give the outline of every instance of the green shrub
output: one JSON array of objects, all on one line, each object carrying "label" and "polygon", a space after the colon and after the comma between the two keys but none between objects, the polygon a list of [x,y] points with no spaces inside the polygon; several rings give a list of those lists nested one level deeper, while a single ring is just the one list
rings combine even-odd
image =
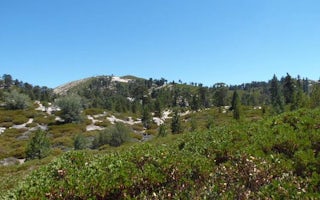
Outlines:
[{"label": "green shrub", "polygon": [[49,126],[49,134],[50,132],[53,136],[55,138],[63,136],[70,136],[74,135],[78,133],[82,133],[86,131],[86,126],[83,124],[75,124],[71,123],[69,124],[65,124]]},{"label": "green shrub", "polygon": [[139,131],[140,132],[144,130],[144,128],[142,124],[134,124],[133,126],[132,124],[132,129],[136,131]]},{"label": "green shrub", "polygon": [[81,150],[87,148],[87,143],[86,139],[83,134],[77,134],[74,139],[74,149],[77,150]]},{"label": "green shrub", "polygon": [[37,127],[38,124],[34,122],[30,123],[25,126],[29,128]]},{"label": "green shrub", "polygon": [[49,155],[50,151],[50,144],[45,132],[41,130],[37,130],[34,134],[32,138],[30,140],[26,149],[26,159],[28,160],[37,159],[41,159]]},{"label": "green shrub", "polygon": [[68,137],[57,137],[59,138],[54,138],[51,143],[52,143],[52,146],[55,147],[69,147],[69,148],[73,147],[73,142],[72,138]]},{"label": "green shrub", "polygon": [[98,126],[104,127],[108,127],[112,124],[108,121],[103,121],[99,122],[96,122],[95,125]]},{"label": "green shrub", "polygon": [[108,144],[111,146],[117,147],[126,142],[130,139],[129,138],[131,132],[124,124],[120,123],[116,123],[115,125],[111,127],[104,130],[100,131],[98,135],[93,142],[93,147],[96,148],[97,148],[106,144]]},{"label": "green shrub", "polygon": [[131,133],[130,136],[130,137],[138,140],[142,140],[143,136],[140,134],[135,133]]},{"label": "green shrub", "polygon": [[0,127],[10,128],[11,127],[14,125],[13,122],[2,122],[1,124],[0,122]]},{"label": "green shrub", "polygon": [[14,90],[9,93],[5,93],[5,101],[7,109],[17,110],[18,109],[25,109],[30,106],[30,98],[25,94],[20,93],[15,90]]},{"label": "green shrub", "polygon": [[80,122],[82,118],[81,115],[81,113],[83,109],[83,105],[81,97],[76,95],[72,95],[68,96],[62,97],[56,100],[56,104],[61,108],[61,115],[62,119],[64,119],[66,123],[76,122]]},{"label": "green shrub", "polygon": [[39,124],[46,125],[54,124],[55,122],[55,117],[53,116],[39,115],[40,116],[36,116],[34,119],[34,122]]},{"label": "green shrub", "polygon": [[104,113],[104,110],[100,108],[87,108],[89,109],[85,109],[84,112],[85,115],[93,115],[91,116],[95,115],[102,114]]},{"label": "green shrub", "polygon": [[156,136],[158,133],[159,132],[155,129],[150,129],[145,131],[146,134]]},{"label": "green shrub", "polygon": [[15,116],[12,122],[17,125],[26,123],[26,121],[27,123],[29,119],[27,117],[23,116]]},{"label": "green shrub", "polygon": [[13,117],[7,115],[7,113],[3,112],[1,112],[0,119],[0,123],[7,122],[12,122],[13,118]]}]

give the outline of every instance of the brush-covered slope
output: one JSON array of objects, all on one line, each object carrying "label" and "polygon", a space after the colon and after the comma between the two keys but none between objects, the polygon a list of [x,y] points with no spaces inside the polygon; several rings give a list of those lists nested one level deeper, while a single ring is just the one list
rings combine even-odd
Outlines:
[{"label": "brush-covered slope", "polygon": [[287,113],[258,122],[252,123],[234,123],[227,127],[221,126],[214,127],[207,131],[190,133],[181,135],[172,135],[149,143],[137,144],[128,148],[97,155],[88,151],[74,151],[66,153],[62,156],[46,166],[42,167],[31,175],[4,198],[17,199],[154,199],[309,199],[320,199],[320,109],[316,110],[302,110]]}]

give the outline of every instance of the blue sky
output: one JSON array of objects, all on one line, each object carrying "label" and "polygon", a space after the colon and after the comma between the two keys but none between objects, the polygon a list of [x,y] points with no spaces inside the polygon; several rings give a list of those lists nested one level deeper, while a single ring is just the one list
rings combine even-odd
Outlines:
[{"label": "blue sky", "polygon": [[240,84],[245,82],[270,80],[275,73],[279,78],[288,72],[294,77],[298,75],[312,79],[320,79],[320,1],[316,0],[164,0],[50,0],[0,0],[0,74],[10,74],[15,78],[36,85],[44,85],[52,87],[77,79],[98,75],[133,75],[145,78],[165,78],[171,81],[180,79],[184,82],[198,82],[210,86],[217,82],[224,82],[228,84]]}]

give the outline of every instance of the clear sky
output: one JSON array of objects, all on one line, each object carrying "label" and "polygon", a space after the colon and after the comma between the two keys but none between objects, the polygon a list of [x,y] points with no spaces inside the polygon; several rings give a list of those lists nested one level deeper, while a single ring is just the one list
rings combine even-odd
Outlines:
[{"label": "clear sky", "polygon": [[54,87],[73,80],[98,75],[133,75],[145,78],[165,78],[170,81],[197,82],[210,86],[217,82],[224,82],[228,84],[238,84],[254,81],[268,81],[275,73],[279,78],[288,72],[295,77],[299,75],[313,79],[320,79],[320,0],[314,0],[0,0],[0,74],[10,74],[15,78],[36,85]]}]

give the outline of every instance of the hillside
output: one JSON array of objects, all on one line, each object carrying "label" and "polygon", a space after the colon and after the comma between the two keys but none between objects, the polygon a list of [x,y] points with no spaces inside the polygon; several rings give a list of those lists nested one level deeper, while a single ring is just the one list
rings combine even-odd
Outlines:
[{"label": "hillside", "polygon": [[67,153],[47,165],[32,173],[24,182],[9,193],[5,198],[16,199],[86,199],[90,198],[97,199],[209,199],[319,199],[320,173],[319,147],[320,135],[319,129],[320,109],[314,110],[302,110],[287,113],[258,122],[252,123],[233,123],[228,126],[218,126],[207,131],[193,132],[182,135],[175,135],[144,144],[138,144],[127,148],[96,155],[88,151],[75,151]]},{"label": "hillside", "polygon": [[[171,198],[194,199],[214,199],[281,198],[298,199],[299,195],[317,197],[319,185],[318,176],[319,127],[320,85],[307,79],[293,78],[289,74],[279,80],[274,76],[269,82],[255,82],[234,86],[229,86],[223,83],[217,83],[210,87],[204,86],[200,83],[169,82],[165,79],[144,79],[132,76],[96,76],[68,83],[55,89],[31,85],[14,79],[9,75],[5,75],[0,81],[0,170],[2,176],[0,183],[0,193],[6,196],[8,191],[18,199],[39,199],[43,195],[50,199],[58,199],[61,194],[66,200],[78,195],[80,199],[87,199],[93,195],[96,199],[133,198],[162,199]],[[39,141],[36,134],[43,134],[44,143],[31,145],[33,141]],[[31,191],[41,191],[38,195]],[[279,191],[278,186],[285,189]]]}]

